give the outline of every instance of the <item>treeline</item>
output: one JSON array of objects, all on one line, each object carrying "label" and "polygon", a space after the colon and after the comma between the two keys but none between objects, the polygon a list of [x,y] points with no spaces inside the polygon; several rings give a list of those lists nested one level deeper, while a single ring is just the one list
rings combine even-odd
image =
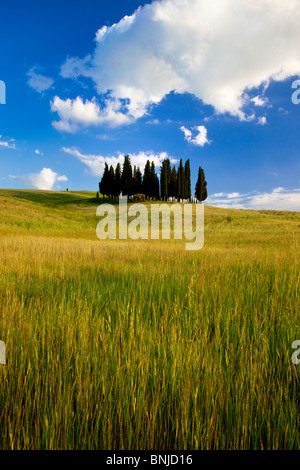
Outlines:
[{"label": "treeline", "polygon": [[[191,184],[191,172],[189,159],[184,166],[181,158],[180,162],[177,170],[174,164],[173,168],[168,158],[163,161],[160,170],[160,182],[155,170],[155,166],[154,162],[147,161],[142,175],[140,168],[135,166],[132,168],[130,157],[127,154],[124,158],[123,168],[118,162],[115,170],[113,166],[109,167],[106,162],[105,165],[103,176],[99,185],[100,194],[110,197],[117,197],[121,194],[124,196],[145,195],[145,198],[149,199],[166,201],[170,198],[177,200],[191,201],[192,197]],[[195,188],[195,198],[200,201],[204,201],[207,197],[207,184],[203,169],[199,167],[197,182]]]}]

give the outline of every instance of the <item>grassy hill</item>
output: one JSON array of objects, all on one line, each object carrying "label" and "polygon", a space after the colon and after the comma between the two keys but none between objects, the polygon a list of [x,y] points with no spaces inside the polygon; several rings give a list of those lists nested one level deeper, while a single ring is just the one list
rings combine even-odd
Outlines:
[{"label": "grassy hill", "polygon": [[54,192],[15,190],[0,190],[0,339],[6,342],[7,366],[0,366],[0,449],[298,449],[300,441],[299,422],[299,389],[300,367],[291,363],[292,342],[298,339],[300,318],[299,270],[300,213],[232,210],[205,207],[205,247],[197,252],[186,252],[183,241],[146,240],[140,241],[98,240],[96,236],[96,208],[100,202],[89,192]]},{"label": "grassy hill", "polygon": [[[96,198],[96,193],[87,191],[75,192],[66,192],[23,190],[0,190],[0,233],[6,233],[12,234],[16,233],[24,235],[37,234],[47,236],[80,238],[81,237],[93,240],[97,240],[95,228],[98,220],[96,216],[96,208],[104,200]],[[261,211],[221,209],[205,205],[205,232],[217,229],[234,235],[233,232],[239,235],[241,231],[251,232],[254,243],[259,233],[274,236],[291,232],[291,236],[299,234],[300,222],[300,212]],[[104,202],[112,202],[117,205],[115,201],[108,201]],[[242,238],[238,242],[243,243]]]}]

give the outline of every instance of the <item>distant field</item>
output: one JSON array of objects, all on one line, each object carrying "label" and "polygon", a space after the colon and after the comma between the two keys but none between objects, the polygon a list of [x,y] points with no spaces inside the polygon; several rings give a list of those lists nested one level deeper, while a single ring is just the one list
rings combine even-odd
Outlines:
[{"label": "distant field", "polygon": [[96,208],[100,201],[95,198],[96,193],[0,190],[0,339],[6,342],[7,365],[0,367],[0,449],[300,449],[300,367],[291,363],[292,342],[300,338],[300,213],[230,210],[205,207],[205,245],[201,251],[187,252],[184,241],[99,241],[96,236]]}]

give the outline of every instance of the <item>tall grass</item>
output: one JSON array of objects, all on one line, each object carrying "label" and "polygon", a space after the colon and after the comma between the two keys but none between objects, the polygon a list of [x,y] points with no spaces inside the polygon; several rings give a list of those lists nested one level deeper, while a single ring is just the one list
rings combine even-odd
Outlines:
[{"label": "tall grass", "polygon": [[[61,195],[56,205],[51,205],[52,197],[41,196],[41,203],[34,200],[35,193],[7,192],[0,194],[1,217],[0,222],[0,339],[7,343],[7,366],[0,366],[0,449],[298,449],[300,440],[299,423],[299,390],[300,366],[293,365],[291,343],[299,338],[299,236],[300,214],[255,213],[250,211],[230,211],[206,208],[205,246],[200,252],[186,252],[182,241],[98,241],[95,236],[95,204],[88,201],[88,197],[70,202],[72,195]],[[42,223],[44,216],[53,219],[52,230]],[[30,226],[14,225],[23,219]],[[29,211],[35,214],[30,223]]]}]

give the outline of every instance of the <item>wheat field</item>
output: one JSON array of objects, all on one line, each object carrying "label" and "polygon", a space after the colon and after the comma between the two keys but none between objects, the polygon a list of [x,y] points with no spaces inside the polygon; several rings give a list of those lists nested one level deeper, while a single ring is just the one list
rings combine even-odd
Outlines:
[{"label": "wheat field", "polygon": [[299,249],[300,213],[230,210],[205,206],[205,245],[201,251],[187,252],[183,241],[140,241],[98,240],[96,236],[96,209],[99,202],[88,192],[69,193],[11,190],[0,190],[0,339],[6,343],[7,364],[0,367],[0,449],[154,449],[159,450],[214,449],[300,449],[299,407],[300,367],[291,362],[293,340],[300,339]]}]

